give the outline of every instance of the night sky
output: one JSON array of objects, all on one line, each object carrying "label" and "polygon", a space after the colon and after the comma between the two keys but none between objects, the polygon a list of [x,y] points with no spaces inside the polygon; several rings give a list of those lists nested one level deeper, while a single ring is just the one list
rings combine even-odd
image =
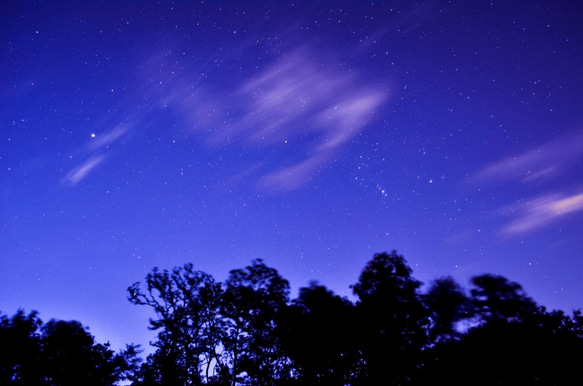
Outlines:
[{"label": "night sky", "polygon": [[352,297],[350,288],[374,253],[396,249],[411,265],[415,277],[425,283],[449,274],[466,287],[472,275],[495,272],[520,283],[539,304],[569,312],[583,306],[583,5],[582,1],[378,1],[266,2],[112,1],[76,2],[4,1],[0,13],[0,312],[11,315],[19,308],[39,310],[41,319],[80,320],[100,342],[110,341],[116,349],[133,342],[146,346],[153,335],[147,330],[149,310],[129,304],[126,289],[156,267],[167,270],[188,262],[222,282],[230,270],[245,267],[258,257],[290,281],[293,296],[313,278],[343,296]]}]

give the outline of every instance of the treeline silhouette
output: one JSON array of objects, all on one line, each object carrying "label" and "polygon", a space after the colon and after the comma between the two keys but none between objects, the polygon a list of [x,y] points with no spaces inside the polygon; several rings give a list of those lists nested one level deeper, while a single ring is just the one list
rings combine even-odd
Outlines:
[{"label": "treeline silhouette", "polygon": [[472,278],[469,292],[450,277],[438,278],[421,293],[422,283],[415,279],[405,259],[394,251],[374,255],[351,288],[357,300],[353,302],[334,293],[315,281],[300,289],[298,297],[290,301],[288,281],[258,259],[245,268],[233,270],[223,284],[189,264],[168,271],[155,268],[146,277],[145,284],[135,283],[127,289],[130,303],[150,307],[156,316],[150,320],[150,328],[158,332],[152,353],[143,361],[138,347],[131,345],[117,355],[106,345],[98,344],[79,322],[51,321],[44,325],[35,312],[26,315],[21,311],[12,317],[2,316],[0,320],[0,384],[39,385],[110,385],[120,382],[133,385],[354,385],[571,385],[581,383],[580,365],[583,361],[583,316],[579,310],[569,315],[560,310],[548,311],[528,296],[520,285],[499,275],[483,274]]}]

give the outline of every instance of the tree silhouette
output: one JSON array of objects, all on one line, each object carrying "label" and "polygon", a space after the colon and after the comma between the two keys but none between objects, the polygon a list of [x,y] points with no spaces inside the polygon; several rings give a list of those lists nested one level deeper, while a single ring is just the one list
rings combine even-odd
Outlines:
[{"label": "tree silhouette", "polygon": [[[299,298],[289,301],[289,283],[274,269],[257,259],[245,268],[232,270],[224,283],[218,283],[209,275],[196,270],[189,264],[170,272],[154,269],[146,278],[145,292],[138,283],[128,288],[131,303],[152,307],[156,317],[150,321],[151,328],[157,330],[156,350],[131,378],[133,385],[262,385],[279,386],[302,385],[488,385],[570,385],[578,376],[578,366],[583,359],[583,315],[578,310],[569,316],[560,311],[548,312],[528,297],[520,285],[501,276],[486,274],[472,278],[470,295],[451,277],[436,279],[424,294],[418,293],[422,283],[415,279],[405,259],[394,251],[374,255],[364,268],[352,290],[359,300],[354,304],[315,282],[299,290]],[[23,353],[33,352],[46,341],[43,334],[54,335],[56,325],[39,331],[36,316],[21,314],[11,322],[27,344],[22,346]],[[64,331],[87,353],[91,343],[82,333],[79,325],[68,325]],[[21,367],[10,366],[12,375],[28,366],[24,362]],[[79,354],[83,363],[92,360]]]},{"label": "tree silhouette", "polygon": [[26,314],[21,309],[12,317],[0,314],[0,385],[115,385],[124,380],[135,386],[186,385],[254,386],[337,385],[352,386],[375,385],[513,385],[560,386],[580,383],[580,365],[583,361],[583,313],[575,310],[571,315],[537,306],[519,284],[499,275],[485,274],[471,278],[470,296],[451,276],[434,280],[424,294],[418,292],[421,286],[404,258],[394,252],[374,254],[351,289],[359,300],[354,304],[314,281],[300,289],[298,297],[290,302],[288,281],[258,259],[245,268],[232,270],[224,283],[218,283],[209,275],[188,264],[169,271],[155,268],[146,277],[145,288],[138,282],[128,288],[128,298],[133,304],[151,307],[154,314],[149,327],[159,333],[152,344],[156,349],[140,367],[139,348],[131,345],[116,355],[107,344],[98,344],[80,322],[52,320],[44,324],[35,311]]},{"label": "tree silhouette", "polygon": [[42,350],[44,377],[51,380],[51,384],[60,385],[112,385],[117,379],[119,362],[121,358],[115,356],[107,345],[96,344],[93,338],[78,321],[61,321],[51,320],[42,327]]},{"label": "tree silhouette", "polygon": [[146,292],[141,291],[140,283],[136,283],[128,288],[130,303],[152,307],[157,319],[150,319],[150,328],[159,331],[157,339],[153,344],[157,349],[143,365],[135,385],[178,385],[187,384],[198,385],[207,384],[234,385],[238,382],[255,382],[266,385],[274,384],[275,380],[287,375],[289,360],[282,352],[276,332],[279,313],[288,305],[289,283],[280,276],[275,269],[268,267],[260,260],[254,260],[251,265],[243,269],[233,270],[223,286],[206,273],[194,270],[192,263],[171,271],[155,269],[146,276]]},{"label": "tree silhouette", "polygon": [[356,344],[353,333],[356,327],[354,319],[354,306],[348,300],[335,295],[324,286],[312,281],[309,286],[300,289],[298,298],[294,300],[286,315],[285,331],[282,331],[282,338],[301,375],[299,380],[301,384],[318,385],[339,385],[348,384],[357,374],[356,362],[358,357],[356,353]]},{"label": "tree silhouette", "polygon": [[[473,319],[473,326],[453,340],[442,340],[424,354],[424,366],[414,384],[422,385],[433,384],[465,385],[572,385],[575,379],[580,379],[579,364],[583,358],[583,330],[579,311],[571,317],[559,311],[547,312],[543,307],[537,307],[535,302],[527,295],[519,284],[497,275],[486,274],[475,277],[471,280],[474,287],[471,292],[470,309],[464,309],[466,316]],[[434,299],[436,305],[441,308],[450,302],[446,300]]]},{"label": "tree silhouette", "polygon": [[279,379],[287,378],[290,371],[290,363],[289,359],[282,349],[280,338],[276,333],[280,315],[287,306],[289,294],[289,283],[279,275],[276,270],[265,265],[262,260],[258,259],[245,268],[231,271],[225,283],[225,289],[222,313],[227,319],[228,326],[226,339],[224,343],[225,347],[230,353],[232,369],[232,386],[243,371],[247,376],[246,381],[253,384],[272,385]]},{"label": "tree silhouette", "polygon": [[423,298],[430,314],[431,325],[430,330],[430,339],[431,343],[435,343],[452,339],[459,336],[456,326],[458,322],[471,316],[471,307],[470,300],[461,286],[452,277],[445,277],[434,281]]},{"label": "tree silhouette", "polygon": [[0,320],[0,384],[25,385],[112,385],[127,377],[136,361],[135,346],[128,346],[127,351],[117,355],[110,349],[108,344],[98,344],[82,325],[76,321],[62,321],[52,320],[43,325],[36,312],[26,315],[21,309],[11,318],[3,315]]},{"label": "tree silhouette", "polygon": [[411,269],[403,258],[394,251],[389,254],[385,253],[377,254],[368,262],[361,274],[357,283],[351,288],[358,297],[357,308],[359,323],[359,335],[361,342],[361,350],[367,373],[363,384],[405,384],[412,375],[417,365],[418,354],[427,342],[426,331],[428,313],[417,293],[422,283],[413,278]]},{"label": "tree silhouette", "polygon": [[[425,363],[424,374],[416,381],[417,385],[444,384],[455,386],[470,385],[486,386],[497,385],[569,385],[578,384],[580,379],[580,364],[583,359],[583,341],[574,334],[564,331],[552,330],[548,320],[538,325],[529,321],[512,322],[497,320],[470,329],[461,339],[437,346],[434,350],[434,361]],[[554,316],[538,315],[539,322]],[[568,322],[563,319],[561,323]]]},{"label": "tree silhouette", "polygon": [[40,356],[42,351],[39,330],[42,323],[38,316],[38,313],[34,311],[26,316],[23,310],[18,310],[16,314],[11,318],[5,315],[0,316],[0,384],[5,385],[11,384],[16,385],[27,385],[39,382],[42,376],[40,364],[41,360]]},{"label": "tree silhouette", "polygon": [[473,305],[476,316],[483,322],[489,322],[502,320],[509,321],[520,321],[537,310],[537,304],[531,298],[527,296],[520,284],[513,282],[502,276],[489,274],[482,275],[473,277],[471,281],[474,287],[471,290]]},{"label": "tree silhouette", "polygon": [[222,329],[217,326],[217,307],[221,294],[220,284],[216,283],[210,275],[194,269],[192,264],[187,264],[183,267],[176,268],[171,272],[155,269],[146,276],[146,292],[141,291],[139,281],[128,288],[128,298],[133,304],[150,306],[155,312],[157,319],[150,319],[150,329],[158,331],[158,340],[153,344],[158,350],[149,357],[142,370],[143,384],[152,384],[169,385],[188,384],[199,385],[203,384],[203,366],[205,378],[215,378],[215,370],[220,371],[223,363],[215,350],[217,342],[221,339],[218,335],[222,333]]}]

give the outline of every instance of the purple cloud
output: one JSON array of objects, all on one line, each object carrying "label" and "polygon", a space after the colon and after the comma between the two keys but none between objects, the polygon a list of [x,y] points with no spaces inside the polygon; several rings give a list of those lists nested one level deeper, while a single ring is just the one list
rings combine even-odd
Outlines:
[{"label": "purple cloud", "polygon": [[[506,158],[491,164],[476,173],[472,179],[476,182],[496,183],[510,181],[516,181],[522,184],[529,184],[535,181],[542,183],[536,186],[545,190],[546,182],[574,164],[579,159],[583,156],[583,134],[579,133],[572,134],[556,139],[517,155]],[[567,191],[556,184],[548,185],[547,192],[539,195],[532,199],[519,199],[518,204],[509,205],[500,211],[503,216],[511,216],[515,218],[502,228],[503,234],[512,235],[521,234],[534,231],[560,219],[565,216],[583,210],[583,194],[577,191],[573,192],[573,186]],[[580,187],[576,188],[580,191]]]},{"label": "purple cloud", "polygon": [[583,210],[583,193],[568,196],[550,195],[542,196],[519,205],[508,209],[512,212],[518,212],[518,217],[503,228],[503,232],[507,234],[519,234],[535,230],[545,226],[554,221],[566,215]]},{"label": "purple cloud", "polygon": [[257,152],[291,143],[302,144],[294,149],[301,152],[295,162],[287,163],[283,158],[273,167],[266,167],[255,185],[264,190],[279,191],[296,188],[304,184],[331,159],[331,155],[362,131],[374,116],[374,112],[387,98],[386,93],[362,83],[355,73],[341,72],[334,64],[327,63],[313,51],[305,46],[282,55],[279,61],[273,63],[258,75],[242,80],[237,85],[211,86],[199,81],[184,82],[162,97],[164,104],[175,108],[179,115],[186,118],[191,132],[196,134],[212,147],[230,146],[236,144],[250,146]]},{"label": "purple cloud", "polygon": [[90,141],[82,152],[86,155],[88,154],[88,158],[86,158],[80,163],[69,170],[61,181],[64,185],[73,186],[77,185],[99,166],[106,159],[106,155],[102,154],[98,154],[105,148],[107,148],[126,134],[129,130],[129,126],[118,126],[102,134],[92,134]]},{"label": "purple cloud", "polygon": [[89,144],[89,148],[94,151],[110,145],[119,139],[128,132],[129,126],[120,125],[113,129],[109,131],[102,134],[96,134]]},{"label": "purple cloud", "polygon": [[583,155],[583,134],[576,133],[549,142],[539,147],[527,151],[521,154],[506,158],[489,165],[477,172],[472,179],[475,181],[497,181],[517,179],[523,182],[529,182],[541,178],[552,176],[564,167],[566,163]]},{"label": "purple cloud", "polygon": [[105,156],[92,156],[73,168],[67,173],[62,182],[67,185],[72,186],[76,185],[89,175],[94,169],[104,161]]}]

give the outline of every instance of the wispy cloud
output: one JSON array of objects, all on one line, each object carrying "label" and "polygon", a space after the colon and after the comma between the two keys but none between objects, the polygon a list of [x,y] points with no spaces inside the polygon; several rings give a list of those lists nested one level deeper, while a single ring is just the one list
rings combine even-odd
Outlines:
[{"label": "wispy cloud", "polygon": [[508,157],[493,163],[480,170],[471,178],[472,182],[494,185],[501,183],[516,183],[531,191],[533,182],[537,182],[536,189],[543,192],[531,198],[518,198],[518,202],[507,206],[500,210],[500,214],[506,218],[511,218],[502,228],[502,232],[507,235],[516,235],[535,231],[556,221],[567,215],[583,210],[583,195],[580,184],[582,181],[570,181],[569,185],[580,185],[576,187],[561,186],[557,178],[562,173],[569,168],[574,166],[583,155],[583,133],[572,133],[514,156]]},{"label": "wispy cloud", "polygon": [[387,93],[363,82],[354,72],[341,72],[338,67],[322,59],[315,51],[305,46],[284,53],[280,58],[254,77],[243,79],[230,90],[218,88],[210,89],[199,82],[176,87],[163,99],[189,120],[191,132],[200,136],[211,146],[245,145],[274,154],[274,149],[288,143],[302,144],[294,148],[299,152],[292,163],[282,158],[276,161],[270,156],[272,168],[267,165],[255,185],[261,189],[277,191],[296,188],[304,184],[331,159],[331,155],[361,132],[373,118],[377,108],[387,100]]},{"label": "wispy cloud", "polygon": [[92,156],[76,166],[69,171],[63,179],[63,183],[67,185],[72,186],[76,185],[86,177],[99,165],[105,160],[105,156],[101,155],[102,156]]},{"label": "wispy cloud", "polygon": [[311,156],[302,161],[286,167],[280,170],[272,171],[262,176],[256,185],[261,188],[262,187],[271,191],[277,192],[295,188],[307,182],[318,170],[326,161],[324,152],[317,155]]},{"label": "wispy cloud", "polygon": [[504,227],[503,232],[507,234],[520,234],[532,231],[541,228],[566,215],[574,212],[583,211],[583,193],[567,196],[550,195],[537,198],[507,209],[513,212],[517,213],[517,218]]},{"label": "wispy cloud", "polygon": [[549,142],[543,145],[514,156],[508,157],[487,166],[475,174],[472,179],[475,181],[483,181],[490,182],[517,179],[523,182],[528,182],[542,178],[550,177],[562,170],[566,163],[583,155],[583,134],[579,133],[575,133]]},{"label": "wispy cloud", "polygon": [[96,135],[90,142],[88,147],[92,150],[98,150],[104,147],[108,146],[122,137],[129,130],[129,126],[125,125],[120,125],[112,129],[107,132]]},{"label": "wispy cloud", "polygon": [[98,166],[104,162],[107,156],[101,152],[117,141],[128,132],[129,126],[120,125],[104,133],[95,134],[89,139],[87,144],[81,154],[86,157],[69,170],[61,181],[64,185],[71,186],[75,186],[83,180],[95,170],[96,170]]}]

